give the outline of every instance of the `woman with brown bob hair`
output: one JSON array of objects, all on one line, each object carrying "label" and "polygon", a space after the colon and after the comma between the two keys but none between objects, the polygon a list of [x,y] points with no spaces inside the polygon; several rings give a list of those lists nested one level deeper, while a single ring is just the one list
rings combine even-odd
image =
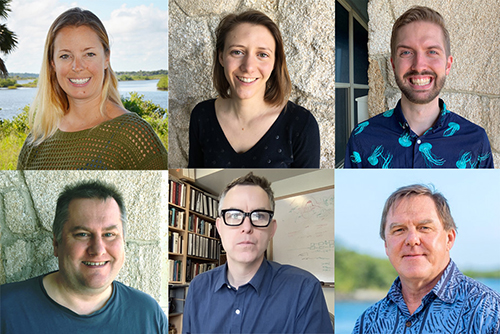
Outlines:
[{"label": "woman with brown bob hair", "polygon": [[232,168],[246,167],[253,168],[319,168],[320,144],[318,124],[310,112],[288,100],[291,90],[291,84],[286,63],[282,38],[277,26],[268,16],[258,11],[250,10],[239,14],[230,14],[223,18],[216,31],[216,46],[214,54],[213,83],[220,97],[199,103],[191,113],[189,136],[190,143],[189,154],[189,167]]},{"label": "woman with brown bob hair", "polygon": [[17,169],[167,169],[167,151],[149,124],[136,114],[125,110],[118,91],[118,82],[110,64],[110,51],[108,35],[102,23],[96,15],[89,11],[78,8],[72,8],[61,14],[52,24],[47,35],[36,97],[30,108],[30,121],[31,131],[22,148],[18,161]]}]

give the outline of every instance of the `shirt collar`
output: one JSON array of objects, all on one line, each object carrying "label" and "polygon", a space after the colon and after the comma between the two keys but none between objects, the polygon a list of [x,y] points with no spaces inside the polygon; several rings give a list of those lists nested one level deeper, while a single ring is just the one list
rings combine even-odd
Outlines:
[{"label": "shirt collar", "polygon": [[[434,295],[438,298],[447,303],[453,303],[459,294],[459,284],[456,283],[462,279],[463,275],[458,269],[455,263],[451,260],[448,264],[438,282],[433,288],[423,299],[424,301],[430,293]],[[401,288],[401,282],[399,277],[397,277],[390,289],[387,295],[387,297],[396,303],[400,302],[404,302],[402,293]]]},{"label": "shirt collar", "polygon": [[[440,114],[436,123],[431,129],[435,130],[441,127],[444,123],[450,112],[447,108],[446,105],[442,99],[439,99]],[[394,109],[394,114],[399,125],[405,130],[409,130],[409,125],[403,114],[401,106],[401,98]]]},{"label": "shirt collar", "polygon": [[[254,276],[247,284],[243,285],[244,286],[248,285],[252,286],[259,295],[262,290],[264,286],[264,279],[270,267],[269,263],[266,258],[264,258],[261,265],[258,270]],[[219,272],[214,282],[214,293],[223,288],[232,287],[227,279],[228,269],[227,263],[225,263],[223,268]]]}]

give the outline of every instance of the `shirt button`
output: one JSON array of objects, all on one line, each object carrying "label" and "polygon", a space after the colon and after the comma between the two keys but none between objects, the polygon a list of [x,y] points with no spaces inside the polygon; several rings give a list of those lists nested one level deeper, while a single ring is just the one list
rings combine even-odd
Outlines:
[{"label": "shirt button", "polygon": [[412,325],[411,321],[407,321],[405,325],[407,326],[405,327],[410,327]]},{"label": "shirt button", "polygon": [[421,144],[421,140],[419,138],[417,141],[417,144]]},{"label": "shirt button", "polygon": [[239,309],[238,309],[234,312],[238,315],[241,313]]}]

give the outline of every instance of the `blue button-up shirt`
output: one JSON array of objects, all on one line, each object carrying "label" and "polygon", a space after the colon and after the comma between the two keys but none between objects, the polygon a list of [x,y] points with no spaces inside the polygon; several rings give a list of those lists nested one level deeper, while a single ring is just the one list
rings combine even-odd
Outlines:
[{"label": "blue button-up shirt", "polygon": [[386,297],[369,308],[359,317],[352,333],[357,334],[403,333],[407,334],[420,333],[442,333],[453,334],[457,333],[480,334],[497,334],[500,330],[500,294],[480,283],[462,274],[453,261],[450,261],[441,278],[432,290],[422,299],[422,303],[411,316],[403,297],[400,279],[396,279]]},{"label": "blue button-up shirt", "polygon": [[352,132],[347,146],[344,164],[344,168],[457,168],[461,169],[470,168],[494,168],[489,140],[483,128],[448,110],[444,102],[440,98],[439,102],[441,111],[437,122],[421,136],[417,136],[410,128],[403,114],[400,100],[395,108],[373,117],[359,124]]},{"label": "blue button-up shirt", "polygon": [[183,317],[183,333],[329,333],[333,333],[333,329],[322,290],[319,281],[311,274],[301,269],[287,265],[282,265],[265,259],[258,271],[250,281],[236,289],[230,285],[227,279],[227,264],[201,274],[194,278],[189,287]]}]

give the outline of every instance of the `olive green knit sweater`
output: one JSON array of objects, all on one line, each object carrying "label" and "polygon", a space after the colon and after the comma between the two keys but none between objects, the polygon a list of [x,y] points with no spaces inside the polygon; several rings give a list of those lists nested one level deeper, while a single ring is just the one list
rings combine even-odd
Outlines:
[{"label": "olive green knit sweater", "polygon": [[37,146],[30,143],[30,133],[22,148],[18,160],[17,169],[25,170],[30,169],[38,170],[47,169],[74,169],[83,170],[87,169],[134,170],[167,169],[167,151],[149,124],[135,113],[127,113],[108,121],[104,122],[93,128],[75,132],[65,132],[57,130],[55,134]]}]

